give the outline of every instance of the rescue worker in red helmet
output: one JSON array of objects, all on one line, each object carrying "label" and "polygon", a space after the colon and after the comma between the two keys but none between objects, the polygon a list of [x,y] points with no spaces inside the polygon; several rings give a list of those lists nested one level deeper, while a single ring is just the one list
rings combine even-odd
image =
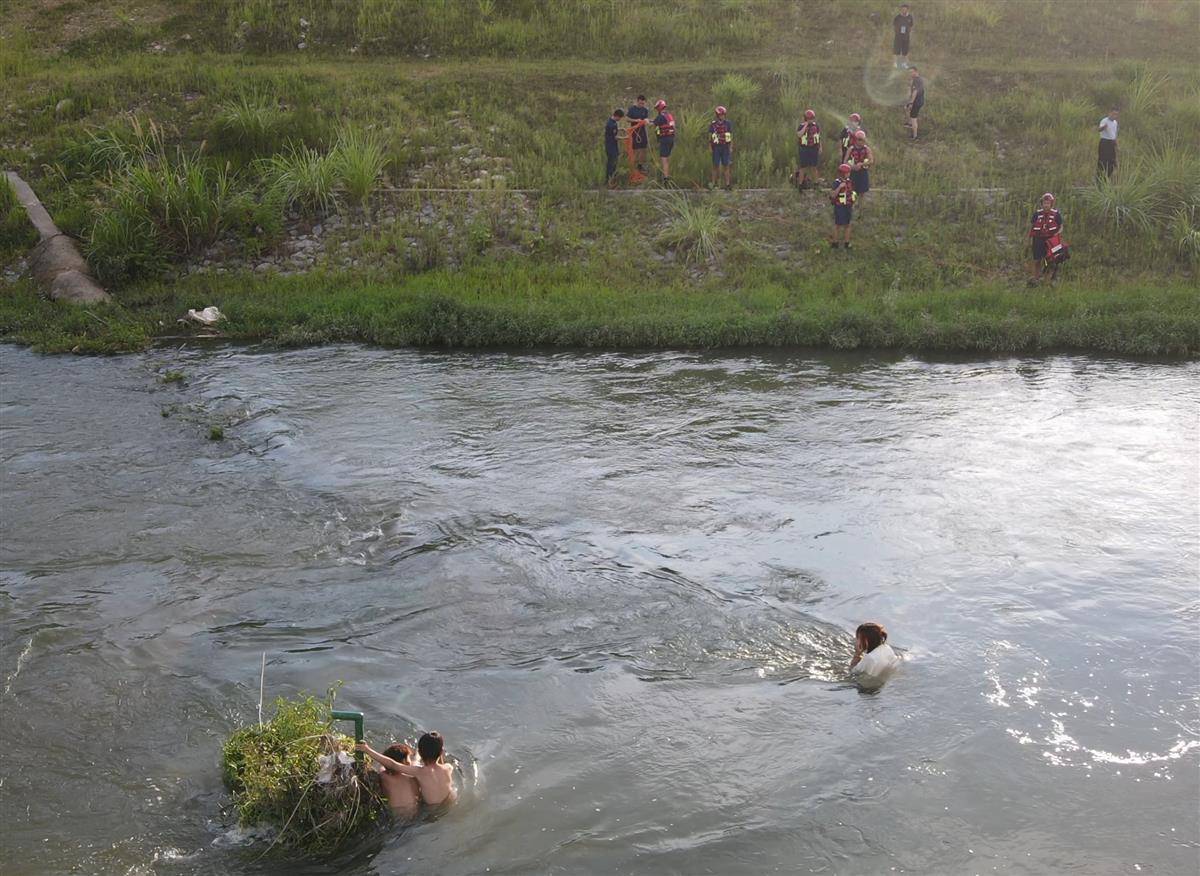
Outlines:
[{"label": "rescue worker in red helmet", "polygon": [[733,125],[726,117],[727,111],[724,106],[716,106],[715,117],[708,128],[712,158],[712,165],[710,186],[715,187],[718,182],[718,177],[723,167],[724,185],[727,190],[732,188]]},{"label": "rescue worker in red helmet", "polygon": [[856,195],[860,198],[868,192],[870,187],[869,170],[873,162],[873,153],[866,141],[866,133],[863,129],[854,133],[853,142],[847,151],[846,163],[851,167],[851,179],[854,185]]},{"label": "rescue worker in red helmet", "polygon": [[656,102],[655,107],[657,114],[650,124],[655,125],[661,165],[662,181],[664,185],[671,185],[670,164],[670,157],[675,143],[676,125],[673,115],[668,111],[666,101],[661,99]]},{"label": "rescue worker in red helmet", "polygon": [[819,184],[819,166],[821,151],[821,133],[814,109],[807,109],[797,128],[797,138],[799,154],[799,169],[794,176],[800,190]]},{"label": "rescue worker in red helmet", "polygon": [[831,248],[837,249],[839,241],[839,231],[845,249],[850,249],[851,225],[856,195],[850,176],[851,168],[849,164],[843,163],[838,167],[838,175],[833,185],[830,198],[834,212],[833,234],[830,241]]},{"label": "rescue worker in red helmet", "polygon": [[856,112],[850,115],[847,124],[841,131],[839,136],[841,151],[841,162],[845,163],[847,160],[847,154],[856,132],[865,129],[862,125],[861,115]]},{"label": "rescue worker in red helmet", "polygon": [[[1052,246],[1057,248],[1061,247],[1061,232],[1063,228],[1063,220],[1061,214],[1055,207],[1055,196],[1047,191],[1040,199],[1040,208],[1033,214],[1029,235],[1032,240],[1032,255],[1033,259],[1030,284],[1033,285],[1040,281],[1044,268]],[[1057,262],[1052,262],[1052,278],[1057,269]]]}]

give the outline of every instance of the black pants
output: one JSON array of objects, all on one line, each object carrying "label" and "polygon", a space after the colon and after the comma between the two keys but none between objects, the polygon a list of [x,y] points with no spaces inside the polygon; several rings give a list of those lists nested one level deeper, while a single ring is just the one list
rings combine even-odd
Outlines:
[{"label": "black pants", "polygon": [[1117,164],[1116,141],[1109,139],[1101,139],[1099,142],[1098,165],[1098,176],[1102,174],[1110,179],[1116,168]]},{"label": "black pants", "polygon": [[619,154],[618,152],[606,152],[607,158],[606,183],[610,182],[616,173],[618,164]]}]

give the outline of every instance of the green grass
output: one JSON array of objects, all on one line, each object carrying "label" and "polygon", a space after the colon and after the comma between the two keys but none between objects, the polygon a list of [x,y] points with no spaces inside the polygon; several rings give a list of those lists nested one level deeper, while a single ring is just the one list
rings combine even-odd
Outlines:
[{"label": "green grass", "polygon": [[657,285],[598,283],[582,269],[506,262],[455,272],[439,270],[392,281],[334,274],[266,279],[194,277],[170,286],[142,287],[127,294],[127,303],[90,310],[42,301],[27,284],[0,299],[0,336],[47,351],[112,352],[144,348],[158,332],[158,324],[202,303],[218,305],[227,318],[222,331],[229,339],[265,341],[285,346],[354,341],[376,344],[461,347],[700,348],[801,346],[993,353],[1083,351],[1146,356],[1194,356],[1200,353],[1200,312],[1193,287],[1185,282],[1161,283],[1152,277],[1104,290],[1070,281],[1036,289],[991,283],[913,289],[889,276],[854,271],[853,261],[831,254],[823,267],[802,276],[755,267],[747,286],[732,292],[719,283]]}]

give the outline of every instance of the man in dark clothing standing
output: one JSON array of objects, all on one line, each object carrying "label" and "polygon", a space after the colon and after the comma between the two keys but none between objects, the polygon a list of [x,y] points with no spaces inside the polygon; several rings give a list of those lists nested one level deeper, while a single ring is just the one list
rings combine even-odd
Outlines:
[{"label": "man in dark clothing standing", "polygon": [[915,22],[907,4],[901,4],[899,13],[893,18],[894,36],[893,46],[894,66],[898,68],[907,68],[910,45],[910,36]]},{"label": "man in dark clothing standing", "polygon": [[916,140],[918,133],[918,117],[925,101],[925,84],[916,67],[913,67],[910,74],[910,93],[906,108],[908,117],[905,125],[911,129],[911,139]]},{"label": "man in dark clothing standing", "polygon": [[647,172],[648,133],[647,124],[635,125],[639,121],[648,120],[651,115],[646,105],[646,95],[639,94],[636,99],[636,104],[628,108],[626,115],[631,125],[632,147],[637,170],[643,174]]},{"label": "man in dark clothing standing", "polygon": [[606,183],[612,188],[618,165],[619,153],[618,139],[621,135],[619,120],[625,117],[625,112],[618,107],[606,122],[604,134],[604,141],[607,161],[606,174]]}]

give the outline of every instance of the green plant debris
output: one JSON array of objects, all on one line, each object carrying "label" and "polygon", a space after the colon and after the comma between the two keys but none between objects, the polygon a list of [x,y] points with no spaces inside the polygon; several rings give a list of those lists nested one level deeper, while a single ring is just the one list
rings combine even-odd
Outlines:
[{"label": "green plant debris", "polygon": [[246,827],[270,826],[275,832],[274,845],[319,854],[331,853],[386,811],[374,773],[354,771],[338,780],[323,784],[316,781],[323,757],[354,753],[354,739],[334,731],[331,716],[332,697],[321,701],[310,696],[289,700],[281,697],[273,703],[274,715],[270,720],[238,729],[223,745],[221,762],[224,781],[232,796],[239,823]]},{"label": "green plant debris", "polygon": [[225,437],[225,433],[223,427],[215,425],[209,428],[208,439],[211,441],[222,441]]},{"label": "green plant debris", "polygon": [[185,381],[185,375],[182,371],[174,370],[169,370],[163,374],[160,379],[164,384],[179,384]]}]

